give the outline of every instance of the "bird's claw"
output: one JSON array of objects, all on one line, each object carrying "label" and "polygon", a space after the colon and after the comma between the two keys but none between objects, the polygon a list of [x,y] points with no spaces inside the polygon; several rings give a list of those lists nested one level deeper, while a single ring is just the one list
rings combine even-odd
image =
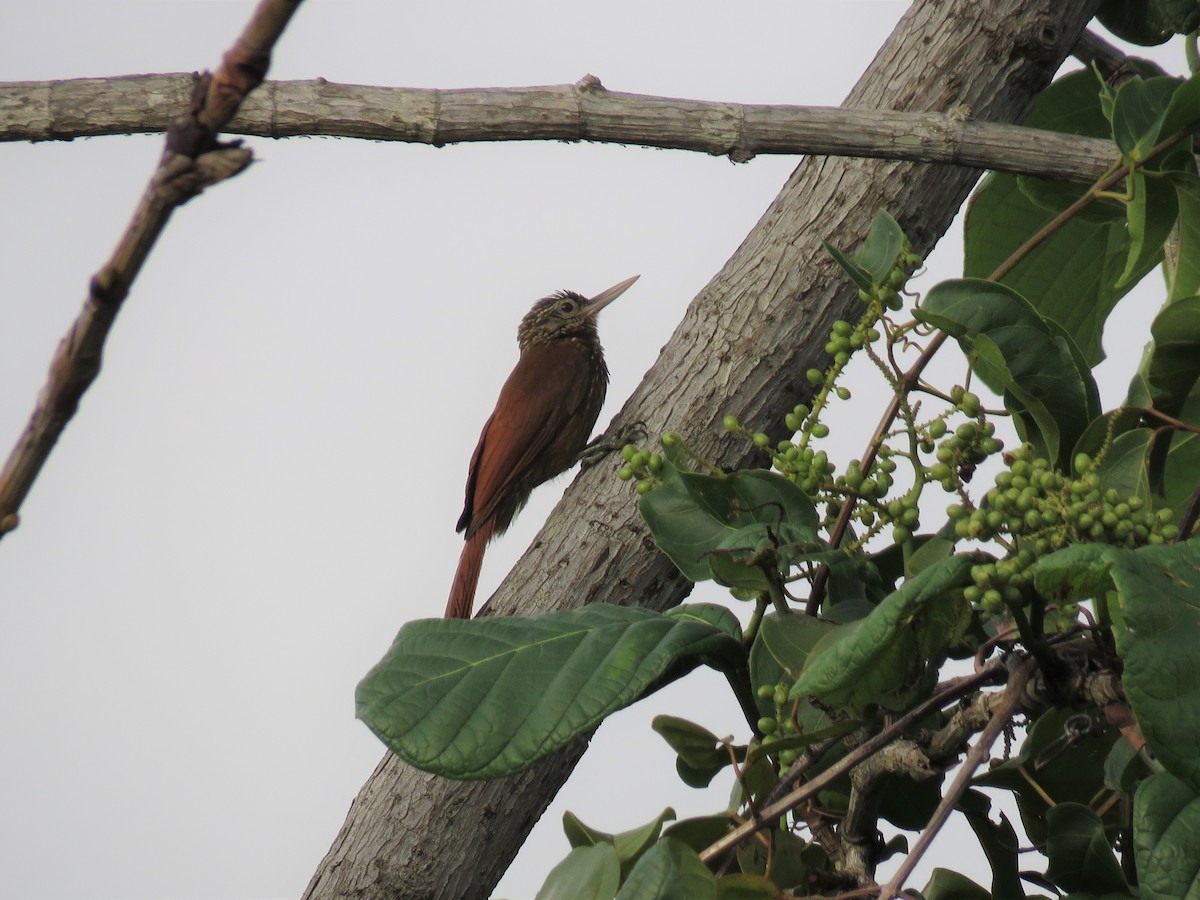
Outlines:
[{"label": "bird's claw", "polygon": [[644,440],[647,436],[646,426],[644,422],[637,421],[631,423],[623,424],[611,433],[606,433],[598,437],[586,446],[578,455],[575,460],[581,464],[581,469],[585,470],[598,462],[609,453],[620,451],[626,445]]}]

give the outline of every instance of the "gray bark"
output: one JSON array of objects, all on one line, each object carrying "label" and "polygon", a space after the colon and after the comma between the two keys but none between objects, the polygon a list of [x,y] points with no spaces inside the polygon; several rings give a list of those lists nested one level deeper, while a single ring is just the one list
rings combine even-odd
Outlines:
[{"label": "gray bark", "polygon": [[[324,80],[269,82],[249,97],[226,132],[278,138],[299,135],[321,135],[442,145],[461,142],[527,140],[584,141],[691,150],[745,162],[760,154],[816,154],[952,163],[1008,172],[1092,182],[1105,172],[1113,160],[1112,142],[979,120],[962,106],[927,112],[746,104],[676,99],[606,91],[594,77],[587,76],[575,85],[446,90],[336,84]],[[161,131],[191,93],[192,75],[170,74],[0,84],[0,140],[70,140],[76,137]]]},{"label": "gray bark", "polygon": [[[694,447],[720,464],[736,466],[749,456],[744,442],[722,439],[721,419],[732,413],[750,428],[776,430],[784,414],[809,395],[803,372],[825,363],[823,349],[832,320],[855,317],[858,293],[822,250],[822,238],[844,248],[857,246],[881,206],[895,215],[919,252],[926,253],[946,229],[980,173],[975,170],[925,164],[809,157],[804,160],[731,259],[693,301],[677,330],[613,424],[643,421],[652,435],[669,429],[681,432]],[[479,898],[488,896],[536,821],[570,773],[583,747],[578,744],[520,775],[489,782],[454,783],[411,769],[395,757],[386,757],[356,800],[335,842],[310,883],[307,897]],[[1019,123],[1068,52],[1098,5],[1097,0],[917,0],[846,100],[850,107],[940,112],[964,104],[977,118]],[[627,486],[612,478],[610,466],[599,466],[580,475],[487,607],[490,614],[531,614],[598,601],[665,609],[679,602],[691,587],[652,546]]]}]

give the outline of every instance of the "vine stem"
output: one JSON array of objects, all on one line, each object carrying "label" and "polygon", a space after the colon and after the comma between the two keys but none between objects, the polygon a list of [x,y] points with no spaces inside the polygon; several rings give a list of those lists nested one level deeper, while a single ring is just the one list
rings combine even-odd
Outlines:
[{"label": "vine stem", "polygon": [[999,703],[977,741],[968,752],[963,764],[911,851],[888,883],[879,893],[879,900],[890,900],[901,895],[901,887],[929,847],[968,787],[976,769],[990,756],[990,749],[1013,715],[1020,711],[1023,692],[1036,666],[1036,661],[1031,658],[1026,660],[1013,671]]},{"label": "vine stem", "polygon": [[[1080,197],[1048,222],[1021,245],[990,274],[986,280],[995,282],[1000,280],[1042,243],[1075,216],[1093,200],[1125,177],[1127,168],[1117,163]],[[890,402],[860,462],[860,472],[868,473],[883,442],[901,408],[900,393],[909,391],[918,383],[920,376],[947,338],[946,332],[939,332],[929,343],[910,369],[903,375],[899,390]],[[829,574],[829,565],[823,564],[816,574],[805,611],[811,616],[819,612]],[[845,503],[840,512],[831,535],[830,544],[836,548],[841,544],[853,512],[853,504]],[[1145,159],[1147,163],[1191,133],[1187,130],[1178,132],[1156,144]]]}]

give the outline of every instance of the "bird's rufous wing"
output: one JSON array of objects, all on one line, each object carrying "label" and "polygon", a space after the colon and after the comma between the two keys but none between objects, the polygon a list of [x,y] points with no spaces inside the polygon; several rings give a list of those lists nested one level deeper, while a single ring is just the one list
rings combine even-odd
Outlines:
[{"label": "bird's rufous wing", "polygon": [[463,513],[457,525],[469,537],[480,524],[493,514],[517,482],[559,434],[586,400],[588,388],[586,353],[578,347],[565,343],[538,346],[524,353],[502,388],[494,412],[485,425],[471,461]]}]

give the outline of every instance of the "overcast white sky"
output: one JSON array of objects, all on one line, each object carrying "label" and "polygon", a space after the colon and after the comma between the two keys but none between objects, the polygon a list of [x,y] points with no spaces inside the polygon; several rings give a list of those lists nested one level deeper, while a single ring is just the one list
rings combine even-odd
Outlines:
[{"label": "overcast white sky", "polygon": [[[797,162],[763,157],[745,165],[683,152],[553,144],[470,145],[445,149],[343,140],[249,140],[260,162],[177,213],[129,297],[109,342],[103,370],[23,508],[21,529],[0,542],[0,896],[8,898],[293,898],[301,892],[384,749],[353,716],[353,688],[406,619],[440,615],[462,540],[454,533],[470,451],[516,354],[515,324],[535,299],[561,287],[592,294],[634,273],[643,277],[600,321],[613,379],[602,427],[654,360],[693,295],[722,266]],[[463,0],[422,4],[308,0],[276,51],[271,77],[443,88],[566,83],[592,72],[611,89],[690,98],[836,105],[907,7],[905,2],[609,2],[601,5]],[[128,218],[161,149],[161,137],[119,137],[54,144],[0,146],[0,455],[23,429],[53,351]],[[248,17],[250,0],[0,1],[0,81],[185,71],[213,67]],[[703,795],[674,782],[673,756],[647,724],[661,710],[692,717],[721,734],[745,729],[719,677],[705,672],[606,723],[582,766],[503,881],[497,895],[529,899],[567,847],[558,822],[565,807],[604,830],[630,829],[672,804],[681,816],[719,809],[729,783]],[[479,596],[486,597],[527,545],[567,480],[543,488],[485,561]],[[1128,333],[1106,400],[1115,403],[1146,334]],[[959,263],[954,241],[937,264],[948,277]]]}]

